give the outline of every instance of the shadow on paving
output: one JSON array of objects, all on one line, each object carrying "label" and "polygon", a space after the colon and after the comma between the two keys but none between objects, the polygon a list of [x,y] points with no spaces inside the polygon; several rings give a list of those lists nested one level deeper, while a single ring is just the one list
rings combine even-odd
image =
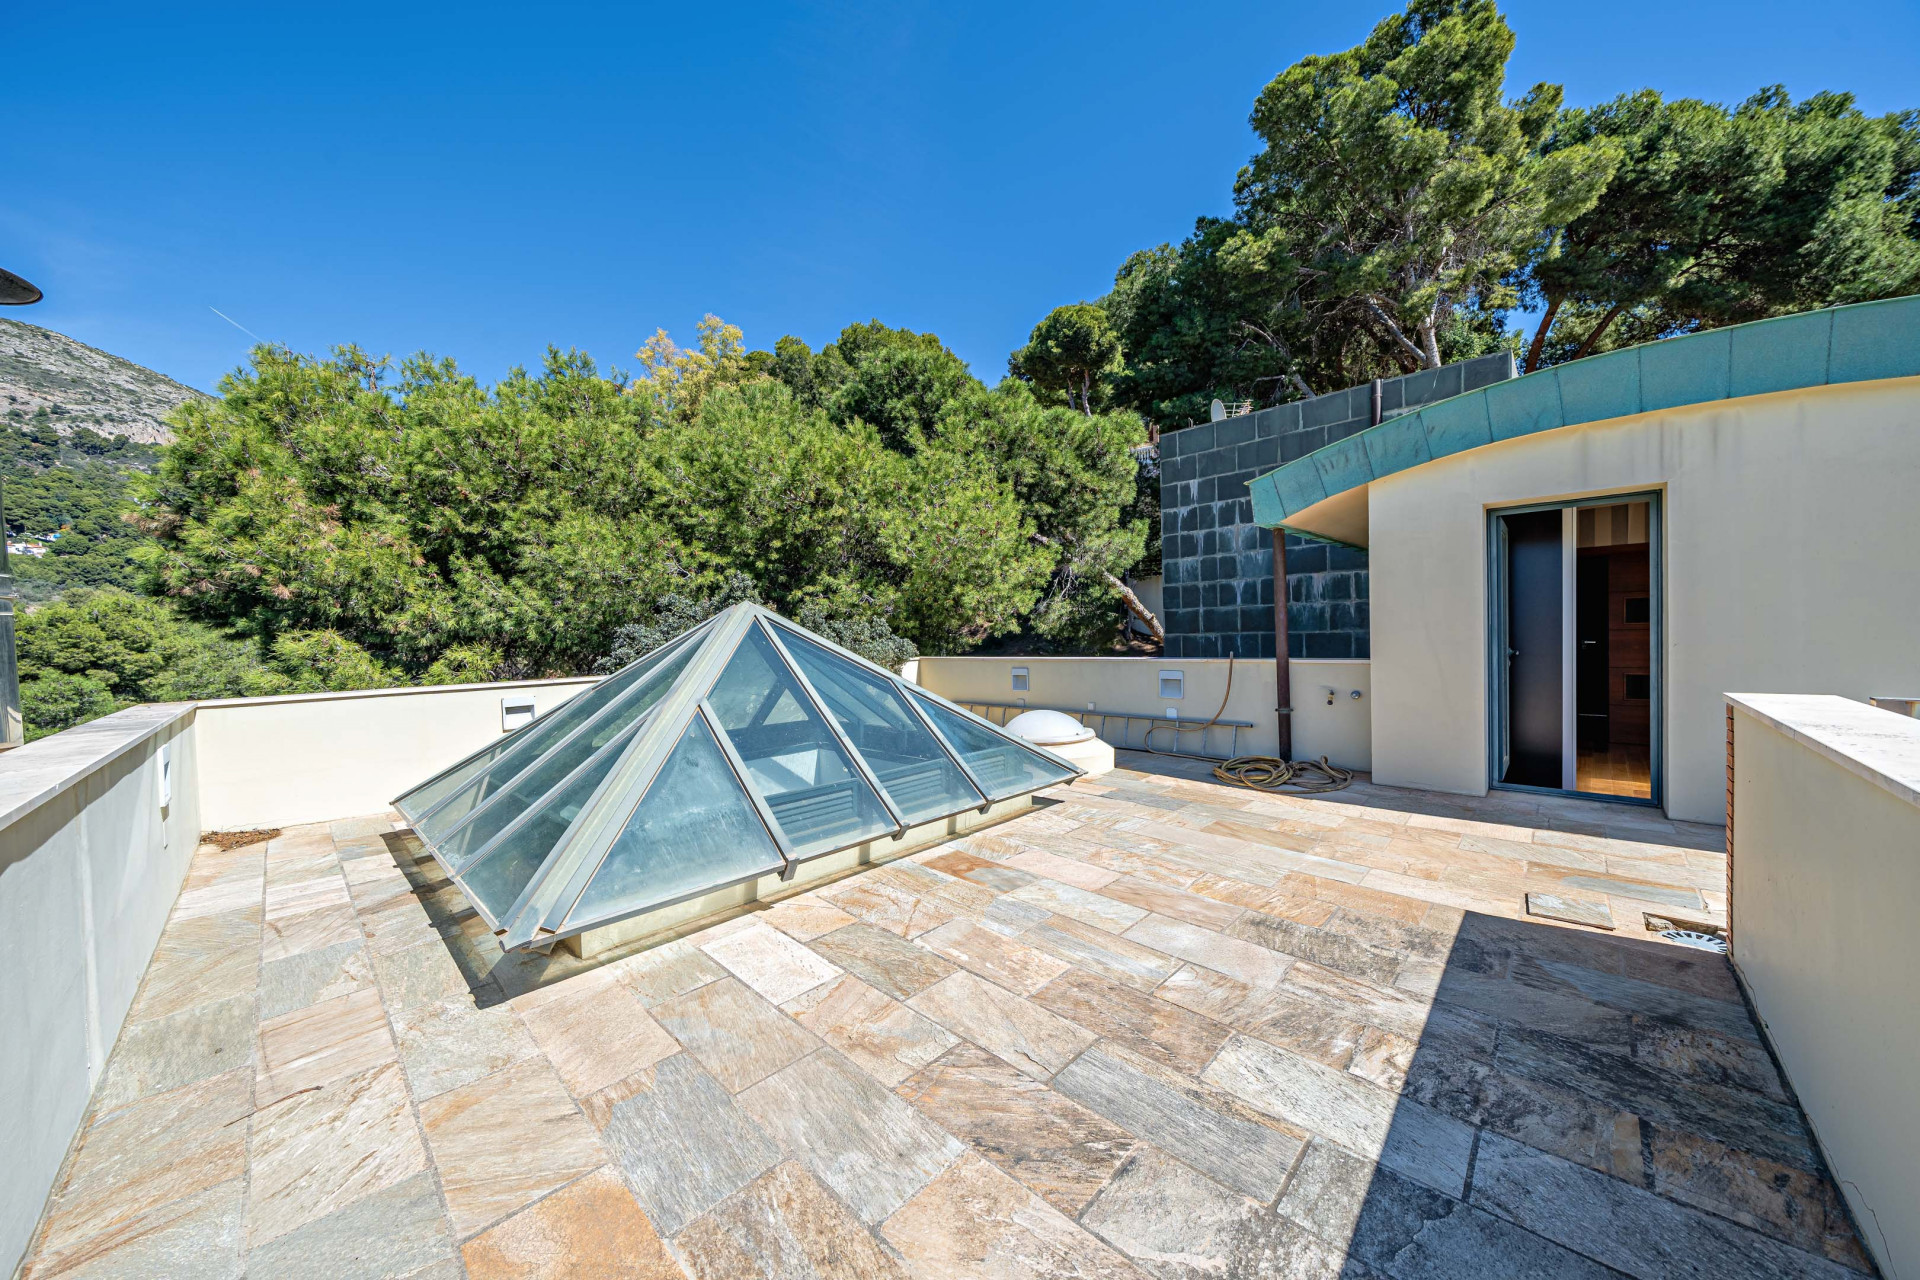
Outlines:
[{"label": "shadow on paving", "polygon": [[[1351,1073],[1270,1071],[1257,1042],[1238,1038],[1209,1071],[1246,1096],[1262,1089],[1331,1142],[1311,1142],[1277,1207],[1283,1218],[1345,1247],[1344,1277],[1693,1277],[1716,1280],[1874,1275],[1803,1117],[1762,1043],[1725,958],[1666,944],[1470,913],[1445,951],[1430,1010],[1372,983],[1339,993],[1389,1033],[1385,1046],[1361,1044]],[[1352,1081],[1359,1075],[1399,1093],[1396,1104]]]}]

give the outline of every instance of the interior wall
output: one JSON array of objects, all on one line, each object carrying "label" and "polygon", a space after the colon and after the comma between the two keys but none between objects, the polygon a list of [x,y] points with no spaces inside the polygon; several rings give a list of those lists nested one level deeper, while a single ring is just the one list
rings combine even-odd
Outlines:
[{"label": "interior wall", "polygon": [[1672,817],[1711,823],[1723,822],[1722,694],[1751,689],[1831,692],[1858,699],[1920,685],[1920,590],[1914,553],[1920,536],[1920,378],[1809,389],[1646,414],[1528,436],[1450,456],[1371,483],[1369,497],[1373,643],[1373,766],[1378,782],[1473,794],[1487,791],[1486,513],[1489,508],[1636,490],[1663,490],[1666,807]]}]

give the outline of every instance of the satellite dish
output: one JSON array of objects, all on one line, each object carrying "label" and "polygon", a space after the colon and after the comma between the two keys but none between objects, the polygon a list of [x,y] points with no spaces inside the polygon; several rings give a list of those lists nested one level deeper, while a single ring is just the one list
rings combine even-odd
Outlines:
[{"label": "satellite dish", "polygon": [[1210,421],[1217,422],[1224,420],[1227,416],[1226,409],[1222,401],[1216,398],[1211,402],[1210,411]]},{"label": "satellite dish", "polygon": [[40,289],[21,277],[4,269],[0,269],[0,305],[25,305],[35,303],[41,300],[43,295]]}]

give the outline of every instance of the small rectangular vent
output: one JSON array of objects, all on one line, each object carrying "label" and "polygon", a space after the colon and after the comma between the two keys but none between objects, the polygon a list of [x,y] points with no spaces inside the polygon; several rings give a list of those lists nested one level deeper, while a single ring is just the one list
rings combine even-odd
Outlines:
[{"label": "small rectangular vent", "polygon": [[1184,673],[1178,670],[1160,670],[1159,675],[1159,690],[1161,699],[1183,699]]},{"label": "small rectangular vent", "polygon": [[1030,680],[1029,667],[1013,667],[1011,672],[1012,678],[1012,689],[1017,692],[1030,690]]}]

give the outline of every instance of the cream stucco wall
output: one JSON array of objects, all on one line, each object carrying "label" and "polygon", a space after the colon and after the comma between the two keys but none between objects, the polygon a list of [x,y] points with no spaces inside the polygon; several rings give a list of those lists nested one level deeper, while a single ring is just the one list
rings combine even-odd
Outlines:
[{"label": "cream stucco wall", "polygon": [[[1226,659],[1046,657],[921,657],[909,678],[955,703],[1017,703],[1084,714],[1090,703],[1098,710],[1162,716],[1173,706],[1183,721],[1204,722],[1215,715],[1252,724],[1239,733],[1238,752],[1244,755],[1274,753],[1277,743],[1275,663],[1268,658],[1233,662],[1231,697]],[[1371,767],[1370,732],[1371,676],[1367,661],[1293,660],[1290,665],[1294,713],[1294,758],[1328,757],[1335,765],[1364,771]],[[1160,698],[1159,672],[1183,672],[1183,696],[1177,700]],[[1230,732],[1215,728],[1206,733],[1206,753],[1224,755],[1233,746]],[[1030,688],[1020,693],[1012,688],[1012,669],[1027,668]],[[1160,730],[1152,735],[1155,748],[1175,749],[1176,735]],[[1198,733],[1181,733],[1177,750],[1199,751]],[[1122,723],[1116,720],[1102,737],[1122,746]],[[1130,745],[1140,747],[1147,726],[1134,723]],[[1098,730],[1098,717],[1087,720]]]},{"label": "cream stucco wall", "polygon": [[1383,783],[1473,794],[1486,792],[1486,512],[1490,507],[1655,489],[1664,494],[1666,784],[1669,815],[1699,822],[1723,821],[1722,694],[1741,688],[1816,688],[1856,698],[1920,685],[1920,378],[1809,389],[1647,414],[1542,433],[1453,455],[1373,482],[1369,492],[1374,778]]},{"label": "cream stucco wall", "polygon": [[[0,965],[8,977],[0,1003],[0,1152],[0,1273],[11,1273],[29,1243],[44,1202],[97,1086],[182,884],[200,832],[196,751],[188,704],[133,707],[0,755]],[[125,1101],[131,1090],[109,1079],[103,1101]],[[164,760],[169,782],[159,785]]]},{"label": "cream stucco wall", "polygon": [[502,736],[502,697],[532,696],[541,716],[596,682],[592,679],[561,680],[394,689],[201,702],[195,715],[201,765],[201,819],[209,831],[281,826],[380,812],[399,793]]},{"label": "cream stucco wall", "polygon": [[1913,1069],[1920,1056],[1920,935],[1912,927],[1913,906],[1920,898],[1920,723],[1839,698],[1749,696],[1734,706],[1733,956],[1766,1032],[1871,1249],[1887,1275],[1909,1274],[1920,1259],[1920,1215],[1914,1183],[1915,1152],[1920,1149],[1920,1107],[1914,1104]]}]

